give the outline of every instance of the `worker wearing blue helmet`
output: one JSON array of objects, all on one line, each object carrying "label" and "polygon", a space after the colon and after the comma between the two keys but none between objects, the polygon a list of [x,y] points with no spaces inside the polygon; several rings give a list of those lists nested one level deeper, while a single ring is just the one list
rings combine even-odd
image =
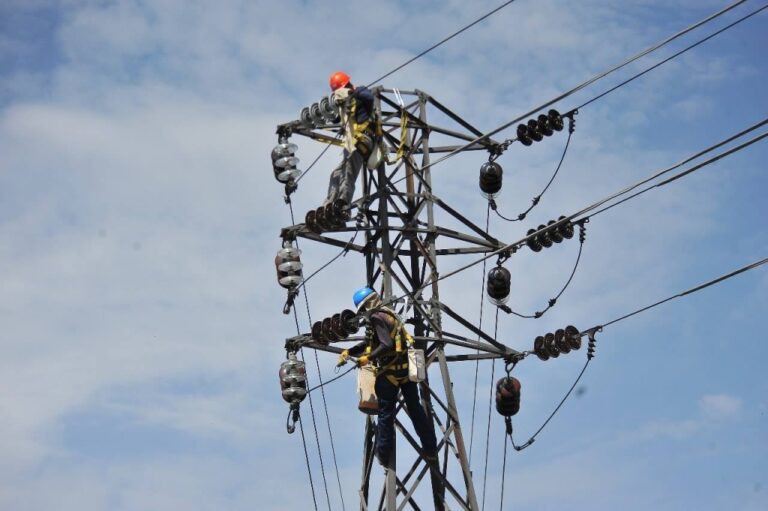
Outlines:
[{"label": "worker wearing blue helmet", "polygon": [[340,354],[339,364],[345,363],[350,356],[356,356],[358,365],[374,364],[376,371],[375,388],[378,400],[378,419],[375,452],[377,458],[384,467],[389,466],[389,458],[395,439],[394,422],[399,392],[402,392],[408,414],[421,441],[424,456],[429,460],[436,460],[436,439],[433,425],[421,404],[417,384],[408,380],[408,365],[407,346],[404,346],[404,338],[411,339],[402,321],[394,311],[384,306],[378,294],[368,286],[355,292],[353,296],[353,301],[360,314],[371,311],[365,341]]}]

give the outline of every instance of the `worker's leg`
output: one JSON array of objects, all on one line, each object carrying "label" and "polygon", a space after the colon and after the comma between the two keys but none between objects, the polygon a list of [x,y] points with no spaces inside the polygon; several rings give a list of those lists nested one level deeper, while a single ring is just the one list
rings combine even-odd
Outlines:
[{"label": "worker's leg", "polygon": [[364,163],[363,157],[358,150],[354,150],[348,157],[345,164],[337,198],[343,199],[347,204],[351,204],[354,195],[356,183],[361,169]]},{"label": "worker's leg", "polygon": [[394,422],[398,391],[398,387],[389,382],[383,375],[376,378],[375,386],[379,408],[376,445],[376,454],[378,458],[383,465],[387,465],[390,453],[394,445]]},{"label": "worker's leg", "polygon": [[433,455],[436,450],[436,440],[433,423],[430,417],[428,417],[419,399],[418,385],[413,382],[405,382],[400,386],[405,402],[407,408],[407,412],[421,441],[423,449],[427,455]]},{"label": "worker's leg", "polygon": [[340,197],[340,193],[349,158],[349,154],[345,149],[343,159],[339,164],[332,172],[330,176],[327,197],[322,206],[324,206]]}]

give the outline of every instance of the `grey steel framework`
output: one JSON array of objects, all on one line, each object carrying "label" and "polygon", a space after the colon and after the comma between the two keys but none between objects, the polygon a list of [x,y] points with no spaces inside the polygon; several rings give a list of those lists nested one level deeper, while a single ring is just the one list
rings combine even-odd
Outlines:
[{"label": "grey steel framework", "polygon": [[[377,502],[370,501],[375,423],[371,416],[366,419],[359,510],[429,509],[429,505],[417,504],[414,492],[429,471],[435,509],[456,509],[479,510],[447,362],[499,358],[509,361],[519,357],[520,353],[504,345],[458,314],[441,298],[438,287],[438,257],[459,254],[479,254],[499,250],[505,246],[432,193],[430,154],[450,152],[479,137],[482,133],[423,91],[396,91],[375,87],[375,108],[384,132],[383,136],[390,156],[396,155],[401,147],[401,119],[407,117],[404,157],[391,167],[382,162],[377,169],[361,171],[362,197],[353,202],[351,214],[356,224],[318,233],[301,224],[283,228],[282,237],[299,237],[348,249],[364,254],[369,285],[381,291],[384,301],[403,296],[406,322],[412,325],[417,345],[425,350],[428,367],[439,366],[439,376],[433,371],[421,386],[423,404],[438,434],[438,463],[429,464],[423,459],[419,444],[396,417],[395,422],[399,437],[418,454],[406,472],[397,472],[393,455]],[[301,135],[326,143],[335,141],[340,127],[332,125],[309,128],[297,121],[277,127],[280,136]],[[309,333],[288,339],[285,347],[294,350],[300,346],[340,354],[342,347],[315,342]],[[436,208],[459,221],[473,234],[468,234],[438,226],[435,222]],[[365,234],[365,244],[350,244],[333,236],[361,229]],[[465,149],[496,152],[501,144],[488,138]],[[463,333],[446,332],[442,326],[443,313],[468,331]],[[428,109],[440,112],[450,127],[429,124]],[[457,145],[430,146],[430,134],[437,134]],[[446,344],[466,349],[466,354],[445,355]],[[459,246],[438,249],[435,244],[439,237]],[[396,101],[397,96],[408,98],[402,106]],[[456,468],[461,475],[462,482],[449,480],[458,478]],[[442,385],[442,397],[437,391]]]}]

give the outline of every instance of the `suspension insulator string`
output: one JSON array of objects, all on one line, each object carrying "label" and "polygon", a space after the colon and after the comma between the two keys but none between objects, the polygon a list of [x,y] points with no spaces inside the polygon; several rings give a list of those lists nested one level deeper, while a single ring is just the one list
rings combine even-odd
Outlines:
[{"label": "suspension insulator string", "polygon": [[553,174],[548,182],[541,192],[531,200],[531,205],[523,212],[518,214],[516,218],[510,218],[505,216],[498,211],[495,201],[491,200],[492,206],[491,206],[497,216],[506,221],[511,222],[521,221],[525,219],[530,212],[539,204],[541,199],[550,187],[557,176],[560,170],[566,155],[568,151],[572,135],[575,130],[575,121],[574,116],[579,112],[576,110],[570,113],[569,120],[568,134],[565,146],[558,164]]}]

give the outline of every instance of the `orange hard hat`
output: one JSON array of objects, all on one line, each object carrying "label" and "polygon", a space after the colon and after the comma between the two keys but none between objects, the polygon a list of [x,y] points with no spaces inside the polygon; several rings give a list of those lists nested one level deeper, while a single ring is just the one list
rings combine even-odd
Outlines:
[{"label": "orange hard hat", "polygon": [[332,91],[334,91],[345,86],[350,83],[351,79],[347,74],[342,71],[337,71],[330,76],[329,83]]}]

